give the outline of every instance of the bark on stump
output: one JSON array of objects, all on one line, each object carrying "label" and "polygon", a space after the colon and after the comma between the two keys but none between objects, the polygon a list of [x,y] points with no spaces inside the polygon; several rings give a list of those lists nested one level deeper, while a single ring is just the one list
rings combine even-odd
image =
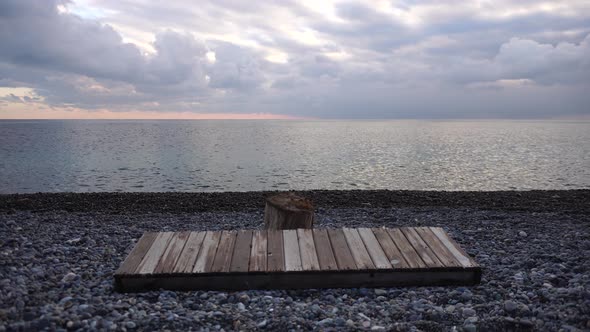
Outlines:
[{"label": "bark on stump", "polygon": [[313,228],[314,216],[314,210],[313,205],[310,200],[296,195],[292,193],[283,193],[267,198],[266,203],[264,220],[266,229],[277,230],[303,228]]}]

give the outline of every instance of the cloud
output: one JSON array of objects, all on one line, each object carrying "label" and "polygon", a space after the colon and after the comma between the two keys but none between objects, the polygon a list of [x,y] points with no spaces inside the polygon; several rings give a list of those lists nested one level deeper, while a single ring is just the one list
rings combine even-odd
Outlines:
[{"label": "cloud", "polygon": [[565,83],[590,83],[590,34],[585,39],[578,44],[563,42],[554,46],[550,44],[544,44],[531,40],[516,38],[512,38],[509,42],[502,45],[498,54],[495,58],[495,62],[500,68],[503,78],[525,78],[533,80],[537,82],[546,84]]},{"label": "cloud", "polygon": [[3,46],[0,50],[0,76],[5,86],[18,86],[23,85],[33,87],[49,102],[56,105],[65,104],[90,108],[103,107],[133,106],[138,103],[159,102],[166,104],[193,102],[211,94],[211,88],[246,90],[254,88],[262,82],[262,75],[257,66],[258,59],[250,51],[228,43],[221,43],[215,47],[217,61],[211,66],[206,56],[208,49],[204,42],[196,39],[189,33],[165,30],[156,34],[152,45],[155,53],[147,54],[134,44],[124,42],[122,36],[110,26],[93,20],[84,19],[68,13],[60,13],[58,7],[68,3],[60,1],[47,1],[40,5],[38,1],[19,1],[4,1],[1,9],[3,14],[0,24],[0,38]]},{"label": "cloud", "polygon": [[249,90],[254,89],[261,85],[265,79],[262,71],[263,61],[260,55],[250,50],[230,43],[223,42],[212,48],[215,55],[215,61],[208,66],[208,75],[210,78],[209,86],[213,88]]},{"label": "cloud", "polygon": [[[582,1],[556,2],[552,1],[446,2],[433,1],[385,2],[336,1],[314,2],[281,1],[263,5],[255,2],[203,1],[197,6],[189,0],[178,0],[161,3],[143,0],[114,1],[76,0],[5,0],[0,3],[0,88],[30,88],[38,98],[34,102],[52,107],[72,107],[89,110],[215,113],[220,112],[269,113],[295,116],[337,118],[512,117],[543,117],[590,113],[587,94],[579,92],[590,87],[590,8]],[[22,96],[5,94],[0,109],[19,103],[33,102]]]}]

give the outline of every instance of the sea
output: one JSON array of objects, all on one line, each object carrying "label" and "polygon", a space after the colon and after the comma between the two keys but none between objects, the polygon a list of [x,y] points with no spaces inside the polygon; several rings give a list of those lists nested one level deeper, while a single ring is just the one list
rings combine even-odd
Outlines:
[{"label": "sea", "polygon": [[346,190],[363,189],[476,191],[551,189],[590,189],[590,121],[428,121],[424,120],[350,121],[315,120],[306,121],[280,120],[0,120],[0,193],[69,192],[200,192],[333,189]]}]

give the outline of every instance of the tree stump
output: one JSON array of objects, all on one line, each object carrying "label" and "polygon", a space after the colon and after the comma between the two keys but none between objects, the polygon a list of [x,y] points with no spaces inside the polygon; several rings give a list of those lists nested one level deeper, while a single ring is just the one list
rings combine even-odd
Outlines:
[{"label": "tree stump", "polygon": [[293,193],[283,193],[267,198],[266,203],[264,220],[266,229],[277,230],[303,228],[313,228],[314,214],[314,210],[313,205],[310,200],[296,195]]}]

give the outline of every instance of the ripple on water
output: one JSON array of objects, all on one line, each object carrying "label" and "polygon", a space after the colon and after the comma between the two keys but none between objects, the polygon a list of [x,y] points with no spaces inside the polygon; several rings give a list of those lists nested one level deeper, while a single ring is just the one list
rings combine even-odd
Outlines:
[{"label": "ripple on water", "polygon": [[[240,126],[224,121],[203,122],[195,121],[168,122],[164,125],[153,126],[153,122],[136,121],[115,124],[98,121],[72,121],[66,126],[59,122],[18,122],[0,121],[0,163],[1,193],[59,191],[122,191],[137,190],[154,191],[261,190],[273,188],[306,189],[337,189],[346,188],[431,190],[498,190],[590,188],[590,146],[579,142],[590,142],[590,122],[567,123],[555,121],[519,122],[465,122],[393,121],[371,122],[355,121],[261,122],[254,126]],[[198,180],[201,186],[193,185]]]}]

